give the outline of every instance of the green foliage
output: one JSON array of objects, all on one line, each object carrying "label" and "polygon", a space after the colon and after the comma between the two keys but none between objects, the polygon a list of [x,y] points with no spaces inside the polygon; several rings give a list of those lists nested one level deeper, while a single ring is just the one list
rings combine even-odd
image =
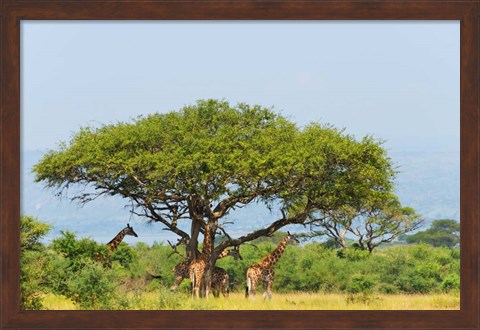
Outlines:
[{"label": "green foliage", "polygon": [[50,268],[50,260],[49,256],[45,256],[43,252],[35,251],[25,251],[21,253],[20,287],[20,308],[25,310],[38,309],[42,308],[42,294],[48,292],[48,288],[45,286]]},{"label": "green foliage", "polygon": [[[87,127],[80,130],[68,144],[64,143],[59,151],[51,151],[34,169],[37,174],[37,181],[45,180],[49,186],[60,186],[71,181],[81,183],[91,182],[104,191],[102,182],[107,180],[117,187],[130,188],[129,192],[140,193],[136,178],[141,178],[146,187],[141,194],[154,198],[159,187],[177,192],[182,196],[187,191],[197,191],[202,190],[202,194],[207,194],[210,200],[216,200],[222,195],[231,191],[225,185],[225,177],[230,177],[238,187],[238,192],[247,190],[255,175],[268,176],[273,168],[271,162],[277,162],[281,151],[275,145],[279,139],[286,141],[296,133],[295,125],[265,108],[243,104],[232,107],[225,101],[207,100],[174,112],[160,113],[138,118],[133,123],[119,123],[115,125],[107,125],[98,129]],[[112,190],[112,194],[127,194],[126,190]]]},{"label": "green foliage", "polygon": [[50,257],[47,253],[44,246],[40,241],[48,232],[51,228],[50,225],[40,222],[36,218],[29,216],[21,216],[20,221],[20,308],[25,310],[42,308],[42,302],[41,295],[49,290],[44,285],[47,280],[50,268]]},{"label": "green foliage", "polygon": [[354,274],[351,278],[346,288],[347,293],[349,294],[347,298],[347,302],[352,302],[350,303],[359,302],[366,303],[370,302],[372,293],[373,293],[373,288],[376,282],[370,276],[362,274]]},{"label": "green foliage", "polygon": [[459,290],[460,288],[460,276],[457,274],[450,274],[443,280],[442,285],[443,290],[447,292],[453,290]]},{"label": "green foliage", "polygon": [[121,242],[119,246],[117,248],[112,254],[110,258],[112,262],[117,262],[122,266],[127,269],[129,269],[134,266],[136,262],[138,257],[135,251],[129,245],[124,242]]},{"label": "green foliage", "polygon": [[[50,151],[34,168],[35,180],[63,192],[73,185],[88,187],[72,198],[86,203],[101,195],[119,195],[131,201],[137,212],[186,237],[197,238],[199,228],[193,225],[190,234],[177,227],[177,221],[193,214],[212,223],[239,207],[252,202],[258,202],[269,208],[280,208],[286,217],[265,231],[255,231],[243,236],[241,243],[249,242],[260,236],[266,236],[286,225],[311,223],[323,226],[329,221],[350,228],[345,221],[346,216],[355,215],[349,221],[358,220],[358,215],[368,213],[373,216],[360,219],[367,224],[365,230],[371,234],[365,242],[369,250],[399,234],[396,229],[409,230],[417,219],[412,210],[401,206],[393,191],[394,170],[382,142],[368,136],[358,140],[333,126],[311,123],[301,128],[286,118],[264,107],[244,104],[231,105],[225,101],[208,99],[169,113],[158,113],[97,128],[84,126],[69,142],[63,142],[58,149]],[[189,249],[198,248],[192,244]]]},{"label": "green foliage", "polygon": [[365,260],[366,260],[370,257],[370,253],[367,251],[354,246],[343,250],[343,257],[352,262],[359,262]]},{"label": "green foliage", "polygon": [[76,303],[78,303],[81,309],[107,309],[111,308],[112,301],[115,296],[115,290],[117,285],[114,271],[110,269],[107,269],[96,263],[90,262],[85,265],[75,276],[69,278],[67,284],[69,291],[69,297]]},{"label": "green foliage", "polygon": [[100,260],[105,261],[109,259],[109,252],[106,245],[101,245],[94,241],[88,238],[77,239],[74,233],[68,231],[64,232],[61,232],[61,237],[54,239],[51,244],[52,249],[70,262],[67,267],[69,271],[76,272],[82,269],[86,263],[88,263],[93,260]]},{"label": "green foliage", "polygon": [[460,225],[457,221],[449,219],[442,219],[433,221],[429,229],[422,231],[416,233],[405,238],[407,243],[425,243],[429,244],[433,246],[442,246],[453,247],[457,246],[460,242]]},{"label": "green foliage", "polygon": [[52,226],[48,224],[40,222],[37,218],[30,216],[21,216],[20,223],[20,247],[22,251],[33,250],[39,250],[43,249],[43,245],[41,244],[40,240],[51,230]]},{"label": "green foliage", "polygon": [[[112,268],[105,267],[90,257],[105,247],[89,239],[79,238],[67,231],[48,246],[32,244],[36,249],[22,252],[21,278],[23,306],[30,309],[42,308],[40,297],[49,292],[62,295],[74,301],[80,309],[140,309],[155,306],[159,309],[178,309],[189,296],[189,280],[184,280],[177,292],[170,292],[169,288],[173,282],[172,268],[184,259],[180,254],[186,253],[183,246],[178,247],[179,254],[173,254],[170,246],[157,243],[150,246],[141,242],[131,247],[124,242],[112,255]],[[457,295],[460,285],[460,254],[458,248],[434,247],[426,244],[393,246],[376,250],[372,253],[354,246],[338,250],[327,248],[322,243],[311,243],[303,246],[289,245],[275,267],[274,293],[303,292],[338,293],[347,294],[349,303],[372,303],[378,293],[422,293],[429,294],[447,292]],[[217,266],[224,268],[230,276],[230,292],[243,292],[245,285],[245,273],[247,268],[275,249],[276,244],[264,241],[241,245],[240,251],[244,260],[235,260],[229,256],[217,261]],[[141,297],[147,292],[151,293],[155,301],[144,302]],[[147,276],[148,273],[162,277],[153,279]]]},{"label": "green foliage", "polygon": [[281,240],[285,237],[287,233],[282,231],[276,231],[278,232],[274,232],[271,236],[260,237],[252,241],[252,244],[257,244],[266,242],[274,244],[275,246],[279,244]]}]

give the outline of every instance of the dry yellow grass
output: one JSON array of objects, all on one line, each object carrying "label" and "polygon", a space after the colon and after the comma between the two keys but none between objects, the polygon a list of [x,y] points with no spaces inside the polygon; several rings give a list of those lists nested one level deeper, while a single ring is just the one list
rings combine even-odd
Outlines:
[{"label": "dry yellow grass", "polygon": [[191,298],[187,300],[181,309],[247,310],[430,310],[434,309],[436,310],[459,309],[459,298],[452,295],[441,294],[427,295],[379,295],[373,296],[366,302],[361,302],[349,303],[347,299],[347,295],[335,294],[301,293],[275,294],[271,301],[264,301],[261,295],[255,297],[255,299],[246,299],[241,293],[234,293],[228,298],[209,299],[207,303],[203,300],[199,301]]},{"label": "dry yellow grass", "polygon": [[[271,301],[264,301],[261,294],[252,299],[246,299],[242,293],[233,293],[227,298],[222,297],[205,299],[194,299],[185,294],[175,293],[164,296],[155,291],[138,295],[129,295],[125,299],[129,302],[126,309],[152,310],[163,309],[169,310],[173,309],[180,310],[458,310],[460,306],[460,299],[458,294],[403,295],[374,295],[365,302],[348,303],[347,295],[337,294],[305,293],[290,293],[286,294],[274,293]],[[55,309],[60,310],[75,309],[75,305],[67,298],[50,294],[45,297],[44,302],[45,309]]]}]

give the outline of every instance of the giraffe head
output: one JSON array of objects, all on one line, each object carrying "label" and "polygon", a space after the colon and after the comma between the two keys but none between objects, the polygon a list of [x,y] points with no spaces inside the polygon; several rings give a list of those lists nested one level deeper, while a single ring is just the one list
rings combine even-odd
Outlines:
[{"label": "giraffe head", "polygon": [[233,257],[236,260],[241,259],[239,260],[243,260],[243,258],[240,253],[239,248],[239,246],[234,246],[233,249],[229,250],[228,251],[228,255]]},{"label": "giraffe head", "polygon": [[242,256],[240,254],[239,250],[239,246],[234,246],[233,249],[228,250],[226,249],[221,252],[218,256],[217,258],[220,259],[230,256],[231,256],[236,260],[241,259],[239,260],[243,260]]},{"label": "giraffe head", "polygon": [[182,237],[178,239],[176,245],[175,243],[175,247],[177,247],[181,245],[188,245],[190,241],[188,238],[189,237]]},{"label": "giraffe head", "polygon": [[291,234],[288,230],[287,232],[287,236],[284,238],[287,244],[290,243],[294,243],[298,244],[300,243],[298,239],[297,239],[295,235]]},{"label": "giraffe head", "polygon": [[133,227],[131,227],[127,222],[127,228],[126,226],[123,230],[123,233],[125,236],[128,235],[136,237],[138,237],[138,236],[133,229]]}]

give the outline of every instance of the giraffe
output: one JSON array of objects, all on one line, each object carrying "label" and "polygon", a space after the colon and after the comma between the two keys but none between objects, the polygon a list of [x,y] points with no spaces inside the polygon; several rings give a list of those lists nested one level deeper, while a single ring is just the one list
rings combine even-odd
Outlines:
[{"label": "giraffe", "polygon": [[[180,284],[185,278],[189,278],[189,267],[190,263],[186,260],[176,265],[171,271],[174,272],[175,278],[174,284],[169,289],[173,291],[177,289]],[[243,260],[242,256],[241,256],[237,245],[232,249],[226,249],[221,252],[217,258],[217,259],[221,259],[231,255],[236,261],[238,259]],[[225,283],[225,275],[221,273],[215,271],[219,267],[215,267],[212,276],[212,285],[211,283],[212,288],[218,286],[216,284]],[[227,276],[227,281],[226,283],[228,288],[228,273]]]},{"label": "giraffe", "polygon": [[228,290],[229,282],[229,276],[227,272],[222,268],[215,266],[212,273],[212,281],[211,285],[212,289],[212,292],[215,297],[219,296],[220,292],[222,293],[224,297],[227,297],[229,292]]},{"label": "giraffe", "polygon": [[[215,266],[212,273],[212,281],[211,285],[212,289],[212,292],[215,297],[218,297],[220,292],[222,293],[224,297],[228,297],[229,276],[227,272],[222,268]],[[236,246],[230,250],[225,250],[219,255],[217,259],[223,258],[227,256],[233,256],[236,261],[238,259],[243,260],[242,256],[240,255],[238,246]]]},{"label": "giraffe", "polygon": [[128,226],[123,229],[109,242],[107,244],[109,251],[112,252],[117,248],[124,238],[124,237],[128,235],[136,237],[138,237],[138,235],[134,232],[133,227],[132,227],[128,224],[126,225]]},{"label": "giraffe", "polygon": [[212,231],[207,221],[204,231],[204,242],[201,254],[189,264],[189,275],[192,287],[192,296],[199,298],[200,294],[200,290],[203,278],[205,281],[205,297],[208,298],[210,286],[211,286],[211,275],[210,260],[212,252]]},{"label": "giraffe", "polygon": [[255,295],[258,282],[262,281],[264,292],[263,297],[266,298],[271,299],[272,288],[274,277],[274,267],[284,252],[287,244],[290,242],[300,243],[294,236],[287,232],[287,236],[282,239],[276,249],[266,256],[259,262],[250,266],[246,273],[246,283],[247,281],[245,297],[248,297],[251,291],[253,297]]},{"label": "giraffe", "polygon": [[[136,237],[138,237],[138,236],[133,229],[128,223],[126,227],[119,232],[111,241],[106,244],[109,252],[111,254],[120,244],[124,238],[124,237],[128,235]],[[109,256],[105,256],[99,253],[98,252],[96,259],[98,261],[104,261],[107,267],[111,267],[111,262],[110,264]]]}]

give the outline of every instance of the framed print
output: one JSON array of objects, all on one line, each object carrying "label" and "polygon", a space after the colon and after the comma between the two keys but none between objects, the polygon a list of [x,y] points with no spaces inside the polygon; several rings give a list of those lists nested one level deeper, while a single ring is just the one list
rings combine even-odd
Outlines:
[{"label": "framed print", "polygon": [[1,178],[2,328],[400,328],[473,329],[479,327],[479,217],[479,105],[479,3],[475,1],[351,1],[5,1],[1,8]]}]

